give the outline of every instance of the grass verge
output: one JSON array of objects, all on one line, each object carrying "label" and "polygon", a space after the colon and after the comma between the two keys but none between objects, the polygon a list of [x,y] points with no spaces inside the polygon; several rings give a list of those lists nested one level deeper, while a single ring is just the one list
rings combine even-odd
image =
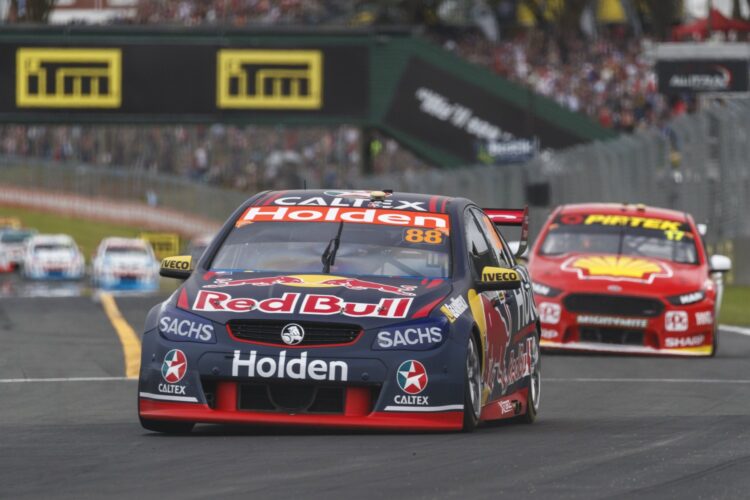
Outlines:
[{"label": "grass verge", "polygon": [[750,305],[750,286],[727,286],[725,289],[720,315],[720,323],[724,324],[740,326],[750,326],[750,308],[747,306]]},{"label": "grass verge", "polygon": [[102,239],[110,236],[135,237],[141,232],[139,228],[115,224],[56,215],[52,213],[18,208],[0,207],[0,217],[19,217],[24,227],[36,228],[40,233],[62,233],[71,235],[82,249],[85,257],[89,260]]}]

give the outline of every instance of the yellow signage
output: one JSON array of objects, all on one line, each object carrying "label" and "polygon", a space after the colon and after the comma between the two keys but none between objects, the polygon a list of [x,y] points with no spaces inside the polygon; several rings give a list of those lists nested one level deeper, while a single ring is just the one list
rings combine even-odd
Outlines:
[{"label": "yellow signage", "polygon": [[220,49],[217,58],[217,107],[223,109],[318,109],[322,107],[323,73],[322,75],[323,59],[322,51],[314,50]]},{"label": "yellow signage", "polygon": [[191,256],[175,256],[173,257],[168,257],[162,260],[161,265],[161,269],[167,269],[183,271],[190,271],[192,266],[192,260]]},{"label": "yellow signage", "polygon": [[179,253],[180,249],[179,235],[174,233],[159,233],[148,232],[139,234],[139,238],[148,241],[151,245],[157,258],[162,259],[174,256]]},{"label": "yellow signage", "polygon": [[20,108],[36,107],[73,108],[118,108],[121,104],[122,89],[121,84],[122,68],[121,49],[69,48],[19,48],[16,55],[16,105]]}]

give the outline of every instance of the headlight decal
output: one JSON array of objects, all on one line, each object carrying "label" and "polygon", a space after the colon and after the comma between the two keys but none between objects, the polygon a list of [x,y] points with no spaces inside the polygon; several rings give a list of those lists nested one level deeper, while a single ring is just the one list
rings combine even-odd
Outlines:
[{"label": "headlight decal", "polygon": [[432,349],[442,344],[447,335],[446,321],[433,321],[429,322],[423,322],[407,323],[378,329],[372,345],[372,349],[377,350],[427,350]]},{"label": "headlight decal", "polygon": [[169,340],[176,341],[183,341],[205,343],[216,343],[216,338],[214,328],[212,322],[194,315],[183,312],[170,307],[165,309],[160,315],[157,323],[158,329],[162,336]]},{"label": "headlight decal", "polygon": [[667,299],[671,304],[676,305],[687,305],[699,302],[705,299],[706,296],[704,291],[698,289],[698,291],[677,295],[671,296]]}]

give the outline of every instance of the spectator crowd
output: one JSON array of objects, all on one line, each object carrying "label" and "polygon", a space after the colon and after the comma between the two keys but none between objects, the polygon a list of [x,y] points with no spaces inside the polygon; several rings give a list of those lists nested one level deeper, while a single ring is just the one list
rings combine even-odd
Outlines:
[{"label": "spectator crowd", "polygon": [[[336,186],[345,176],[359,173],[363,148],[362,135],[358,129],[350,126],[303,128],[216,125],[210,126],[0,126],[0,154],[12,157],[31,157],[49,160],[131,167],[161,173],[175,174],[209,183],[250,190],[302,184],[306,179],[317,185]],[[477,30],[461,30],[432,36],[447,49],[575,112],[584,113],[604,127],[626,132],[661,125],[672,116],[690,111],[693,104],[678,100],[671,102],[657,92],[654,67],[644,56],[644,39],[627,36],[624,31],[613,30],[593,41],[572,37],[554,41],[538,30],[526,29],[493,43]],[[346,18],[350,24],[358,17],[351,2],[339,0],[151,0],[139,2],[133,22],[145,24],[176,24],[189,26],[216,24],[239,26],[251,25],[312,25],[341,23]],[[409,168],[418,171],[427,167],[392,140],[377,137],[367,146],[373,154],[374,174]]]},{"label": "spectator crowd", "polygon": [[695,103],[678,98],[669,100],[658,92],[654,65],[645,56],[644,46],[648,39],[623,36],[616,31],[596,40],[586,40],[571,37],[561,43],[553,43],[538,31],[528,31],[516,38],[494,44],[477,34],[442,41],[444,46],[472,62],[483,65],[505,78],[528,88],[535,93],[552,99],[562,106],[574,112],[584,113],[604,127],[626,132],[660,125],[670,118],[692,110]]}]

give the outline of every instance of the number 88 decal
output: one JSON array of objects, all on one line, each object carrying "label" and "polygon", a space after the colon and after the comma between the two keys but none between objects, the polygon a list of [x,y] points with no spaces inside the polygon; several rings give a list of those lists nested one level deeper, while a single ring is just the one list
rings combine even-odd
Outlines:
[{"label": "number 88 decal", "polygon": [[412,228],[405,230],[404,241],[411,243],[442,244],[443,240],[443,236],[441,232],[437,230],[427,230]]}]

